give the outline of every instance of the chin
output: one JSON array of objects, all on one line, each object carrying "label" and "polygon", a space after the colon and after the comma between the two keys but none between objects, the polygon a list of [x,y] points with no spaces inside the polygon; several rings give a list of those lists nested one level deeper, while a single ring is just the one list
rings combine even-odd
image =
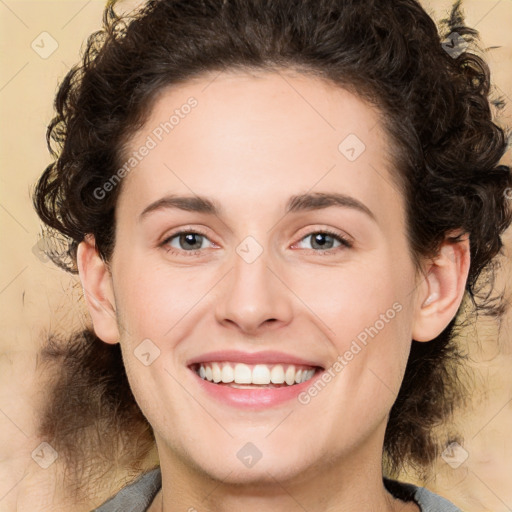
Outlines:
[{"label": "chin", "polygon": [[275,486],[276,480],[282,482],[295,479],[308,470],[311,466],[311,462],[308,463],[303,460],[297,460],[291,457],[283,458],[284,454],[280,451],[272,456],[263,456],[256,462],[252,461],[252,467],[247,460],[247,463],[241,462],[236,456],[232,458],[224,456],[223,460],[206,460],[194,461],[193,465],[203,473],[213,480],[217,481],[221,481],[225,484],[251,486]]}]

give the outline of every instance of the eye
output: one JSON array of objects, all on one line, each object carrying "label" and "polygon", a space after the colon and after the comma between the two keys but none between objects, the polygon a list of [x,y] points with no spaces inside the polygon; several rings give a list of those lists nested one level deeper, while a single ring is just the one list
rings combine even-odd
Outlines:
[{"label": "eye", "polygon": [[322,253],[325,252],[329,253],[338,252],[336,249],[343,248],[352,248],[352,243],[340,234],[325,230],[313,232],[302,238],[299,244],[309,239],[310,241],[310,248],[316,252]]},{"label": "eye", "polygon": [[191,231],[181,231],[173,234],[165,239],[161,244],[166,249],[170,252],[177,254],[191,253],[191,255],[202,249],[206,248],[204,243],[209,240],[204,233],[197,231],[189,230]]},{"label": "eye", "polygon": [[[198,254],[198,251],[207,248],[209,242],[211,246],[215,246],[206,235],[198,230],[187,230],[174,233],[166,238],[160,245],[169,252],[173,254],[190,256]],[[310,249],[317,253],[335,253],[345,248],[350,248],[354,245],[341,234],[326,230],[312,232],[303,238],[293,246],[294,248],[305,241],[310,240],[310,247],[298,247],[301,248]]]}]

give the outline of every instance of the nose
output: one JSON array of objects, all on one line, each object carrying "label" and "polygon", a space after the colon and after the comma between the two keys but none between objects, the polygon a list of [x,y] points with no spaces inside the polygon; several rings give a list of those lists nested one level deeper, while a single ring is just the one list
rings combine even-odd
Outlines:
[{"label": "nose", "polygon": [[293,309],[292,298],[292,293],[285,283],[284,275],[279,271],[279,267],[276,261],[270,261],[269,252],[265,251],[254,261],[250,263],[235,253],[234,258],[234,267],[226,278],[220,295],[217,300],[216,311],[217,321],[227,327],[239,330],[248,335],[257,335],[265,331],[279,328],[291,322]]}]

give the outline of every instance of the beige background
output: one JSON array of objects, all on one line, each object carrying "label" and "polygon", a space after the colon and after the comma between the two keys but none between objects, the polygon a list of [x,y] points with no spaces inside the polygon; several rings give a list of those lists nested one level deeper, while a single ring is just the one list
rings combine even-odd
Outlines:
[{"label": "beige background", "polygon": [[[47,469],[42,469],[30,456],[43,440],[35,436],[39,405],[44,395],[44,380],[35,372],[37,351],[46,332],[66,332],[87,321],[80,298],[80,287],[74,278],[57,269],[43,257],[37,244],[39,222],[32,208],[29,195],[38,176],[50,161],[45,142],[46,126],[53,114],[52,102],[58,83],[78,57],[81,46],[89,34],[100,26],[104,1],[96,0],[26,1],[0,0],[0,181],[0,224],[1,234],[0,303],[2,334],[0,340],[0,511],[27,510],[88,510],[120,485],[122,476],[112,477],[112,484],[88,504],[66,504],[55,484],[62,470],[58,460]],[[472,358],[470,384],[472,403],[458,415],[456,423],[465,435],[464,444],[454,454],[455,459],[467,453],[469,457],[455,469],[441,458],[432,475],[423,484],[446,496],[467,512],[512,510],[512,334],[512,314],[508,313],[501,324],[500,335],[495,321],[483,320],[460,341],[469,348]],[[468,0],[465,4],[468,24],[481,31],[484,47],[502,47],[489,50],[487,58],[493,72],[496,89],[509,103],[501,115],[501,124],[512,124],[512,0]],[[431,0],[423,3],[436,20],[445,16],[452,2]],[[500,275],[501,288],[511,282],[512,266],[506,263]],[[508,249],[512,249],[512,237],[509,229],[507,240]],[[411,473],[403,478],[419,482]],[[512,157],[509,151],[506,162],[511,165]],[[508,251],[504,260],[512,260]]]}]

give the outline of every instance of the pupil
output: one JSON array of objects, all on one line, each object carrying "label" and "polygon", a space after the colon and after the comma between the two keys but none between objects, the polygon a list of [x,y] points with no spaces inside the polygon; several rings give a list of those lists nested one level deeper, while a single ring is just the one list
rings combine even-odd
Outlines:
[{"label": "pupil", "polygon": [[181,235],[181,241],[184,245],[188,244],[193,246],[196,245],[195,249],[199,249],[201,246],[201,241],[197,242],[196,240],[195,242],[195,237],[200,237],[202,236],[197,234],[191,233],[185,235]]},{"label": "pupil", "polygon": [[330,235],[319,233],[314,237],[315,244],[319,245],[321,248],[325,248],[326,245],[329,246],[329,244],[325,239],[326,237],[330,237]]}]

